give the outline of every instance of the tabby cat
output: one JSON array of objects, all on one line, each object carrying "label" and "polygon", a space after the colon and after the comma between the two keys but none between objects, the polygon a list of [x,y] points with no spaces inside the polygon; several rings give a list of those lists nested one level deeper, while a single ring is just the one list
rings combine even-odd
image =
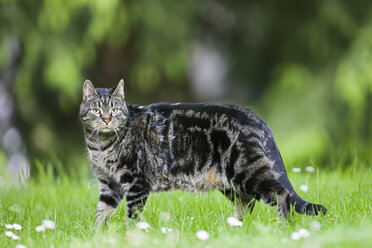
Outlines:
[{"label": "tabby cat", "polygon": [[272,133],[265,122],[248,108],[233,105],[204,103],[191,104],[177,103],[173,104],[163,103],[141,106],[127,104],[124,97],[124,80],[120,81],[116,89],[95,88],[90,81],[86,80],[83,87],[83,100],[80,106],[80,116],[83,126],[89,158],[100,184],[100,195],[97,210],[97,223],[104,223],[109,219],[122,199],[126,198],[128,219],[137,218],[151,192],[179,189],[190,191],[216,189],[226,195],[232,202],[236,203],[237,213],[243,215],[247,210],[252,211],[256,199],[277,207],[280,215],[288,217],[291,204],[298,213],[312,214],[327,213],[324,206],[310,203],[302,199],[294,190],[287,176],[282,159]]}]

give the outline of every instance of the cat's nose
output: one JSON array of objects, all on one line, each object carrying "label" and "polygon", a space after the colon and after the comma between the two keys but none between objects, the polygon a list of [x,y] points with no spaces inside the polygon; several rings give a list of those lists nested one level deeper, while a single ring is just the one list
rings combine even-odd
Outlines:
[{"label": "cat's nose", "polygon": [[102,118],[102,119],[106,124],[106,125],[110,122],[111,118]]}]

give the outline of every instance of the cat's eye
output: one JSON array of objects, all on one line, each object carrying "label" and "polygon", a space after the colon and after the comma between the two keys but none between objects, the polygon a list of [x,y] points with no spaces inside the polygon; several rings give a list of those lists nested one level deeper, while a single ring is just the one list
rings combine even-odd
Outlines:
[{"label": "cat's eye", "polygon": [[100,114],[100,109],[98,108],[93,108],[93,113],[96,114]]},{"label": "cat's eye", "polygon": [[111,112],[112,114],[116,114],[118,112],[118,108],[111,108]]}]

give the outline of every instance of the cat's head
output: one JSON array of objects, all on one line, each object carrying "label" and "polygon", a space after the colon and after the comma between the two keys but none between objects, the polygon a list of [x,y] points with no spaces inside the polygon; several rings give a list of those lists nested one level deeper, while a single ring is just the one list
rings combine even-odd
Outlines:
[{"label": "cat's head", "polygon": [[113,133],[119,129],[126,122],[128,115],[128,111],[124,96],[124,82],[122,79],[115,89],[97,88],[96,90],[90,80],[86,80],[83,87],[83,100],[80,106],[80,118],[85,129],[92,131],[98,130],[101,133]]}]

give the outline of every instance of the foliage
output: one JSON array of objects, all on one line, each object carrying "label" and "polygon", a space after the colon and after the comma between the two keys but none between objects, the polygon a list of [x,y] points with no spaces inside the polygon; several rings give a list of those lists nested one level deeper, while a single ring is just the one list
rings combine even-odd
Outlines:
[{"label": "foliage", "polygon": [[11,57],[11,44],[18,41],[21,46],[22,56],[18,66],[14,91],[16,106],[15,119],[27,144],[30,157],[48,158],[51,152],[62,155],[70,168],[82,162],[84,151],[77,115],[83,79],[89,78],[100,87],[111,87],[123,77],[125,77],[128,102],[143,104],[159,101],[204,101],[195,96],[190,83],[190,66],[192,55],[199,43],[214,44],[228,63],[225,96],[218,101],[231,101],[243,105],[251,105],[269,124],[273,129],[285,160],[291,166],[297,163],[309,163],[309,159],[332,165],[332,161],[342,159],[342,165],[350,164],[356,153],[362,160],[371,161],[372,135],[371,115],[372,76],[370,68],[372,61],[371,17],[372,3],[364,0],[351,1],[319,0],[304,3],[292,0],[280,1],[240,1],[228,2],[216,0],[204,1],[146,1],[56,0],[34,1],[4,0],[0,2],[0,70],[6,71]]}]

